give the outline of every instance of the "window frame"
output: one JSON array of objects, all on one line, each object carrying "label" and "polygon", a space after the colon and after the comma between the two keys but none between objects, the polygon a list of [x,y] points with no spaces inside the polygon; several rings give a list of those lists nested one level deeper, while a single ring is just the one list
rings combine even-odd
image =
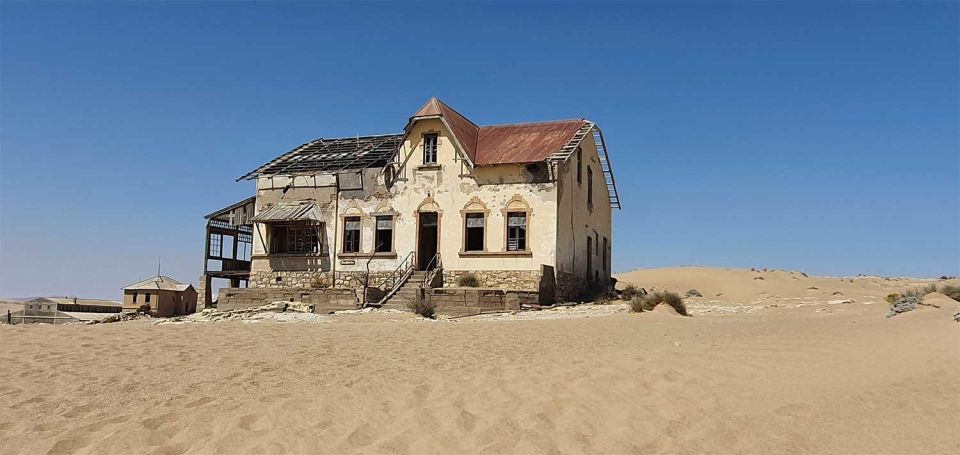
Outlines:
[{"label": "window frame", "polygon": [[[362,216],[358,215],[349,215],[343,216],[342,231],[342,238],[341,253],[348,254],[359,254],[362,250]],[[355,247],[356,251],[348,251],[347,248],[348,244],[347,239],[347,223],[354,220],[359,224],[355,232],[356,232]],[[351,240],[351,245],[355,241]],[[350,232],[354,231],[352,228]]]},{"label": "window frame", "polygon": [[[439,134],[434,132],[430,132],[428,133],[423,133],[421,138],[422,146],[422,164],[426,166],[438,165],[439,143]],[[432,139],[433,145],[432,150],[428,150],[427,146],[428,144],[428,139]],[[431,154],[432,160],[428,160],[428,152],[432,152]]]},{"label": "window frame", "polygon": [[[461,252],[468,253],[487,252],[487,244],[486,240],[488,221],[487,211],[479,210],[463,210],[462,215],[463,227]],[[481,229],[481,249],[468,249],[469,229]],[[479,228],[470,228],[468,225],[468,218],[477,217],[478,215],[482,221],[483,226]]]},{"label": "window frame", "polygon": [[[505,239],[504,250],[509,253],[523,253],[530,252],[530,228],[531,216],[529,209],[506,209],[504,212]],[[510,214],[523,214],[525,222],[523,229],[523,243],[524,248],[510,249],[511,227],[509,224]]]},{"label": "window frame", "polygon": [[576,150],[577,170],[577,183],[582,185],[582,147],[578,146]]},{"label": "window frame", "polygon": [[[319,226],[314,224],[303,222],[289,222],[285,223],[269,223],[269,236],[268,255],[299,255],[306,256],[323,254],[323,247],[322,224]],[[290,248],[291,244],[296,245],[303,244],[303,249],[294,248]],[[279,232],[282,228],[283,234],[282,248]],[[297,242],[296,238],[303,238],[302,242]],[[311,245],[310,239],[312,239],[312,246],[308,247],[307,245]]]},{"label": "window frame", "polygon": [[[374,215],[374,235],[373,239],[374,243],[374,254],[381,253],[395,253],[396,249],[395,237],[396,227],[396,216],[392,213],[380,213]],[[379,219],[389,217],[391,225],[390,229],[390,249],[381,251],[379,245],[380,231],[385,230],[379,228]]]}]

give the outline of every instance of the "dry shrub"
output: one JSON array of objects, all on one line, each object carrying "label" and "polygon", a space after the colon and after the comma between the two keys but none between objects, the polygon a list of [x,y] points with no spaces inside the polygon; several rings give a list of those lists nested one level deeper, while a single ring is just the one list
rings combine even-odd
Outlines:
[{"label": "dry shrub", "polygon": [[632,312],[652,311],[658,304],[666,304],[674,308],[677,313],[684,316],[688,316],[687,310],[682,298],[678,294],[671,292],[660,291],[634,298],[630,304]]},{"label": "dry shrub", "polygon": [[456,281],[457,285],[461,287],[479,287],[479,281],[476,276],[472,273],[466,273],[459,276]]},{"label": "dry shrub", "polygon": [[888,303],[892,305],[899,301],[902,296],[898,293],[891,293],[893,294],[888,294],[885,298],[885,299]]},{"label": "dry shrub", "polygon": [[435,314],[436,306],[435,304],[424,299],[419,299],[419,298],[407,302],[407,307],[414,313],[426,318],[435,319],[436,315]]},{"label": "dry shrub", "polygon": [[635,297],[642,294],[639,288],[632,284],[628,284],[621,292],[622,298],[625,300],[631,300]]},{"label": "dry shrub", "polygon": [[960,301],[960,286],[946,285],[940,288],[940,293],[941,293],[955,300]]},{"label": "dry shrub", "polygon": [[923,287],[912,289],[905,291],[900,295],[903,297],[921,297],[931,293],[937,292],[937,288],[935,284],[930,284]]}]

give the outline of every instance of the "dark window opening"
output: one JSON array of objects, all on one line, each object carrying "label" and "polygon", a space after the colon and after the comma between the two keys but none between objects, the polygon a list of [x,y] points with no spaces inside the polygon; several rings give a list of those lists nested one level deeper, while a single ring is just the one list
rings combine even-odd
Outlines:
[{"label": "dark window opening", "polygon": [[593,246],[593,238],[588,235],[587,240],[587,277],[589,280],[592,270]]},{"label": "dark window opening", "polygon": [[271,226],[271,241],[270,254],[315,254],[320,252],[320,244],[316,227],[312,225],[304,223],[305,224],[283,224]]},{"label": "dark window opening", "polygon": [[484,243],[485,217],[483,213],[467,213],[465,216],[465,240],[464,251],[484,251]]},{"label": "dark window opening", "polygon": [[360,217],[344,217],[344,234],[343,253],[360,253],[360,223],[361,225]]},{"label": "dark window opening", "polygon": [[376,216],[375,250],[377,252],[393,252],[393,215],[386,215],[384,216]]},{"label": "dark window opening", "polygon": [[150,303],[151,299],[151,295],[150,293],[146,293],[145,296],[145,303]]},{"label": "dark window opening", "polygon": [[132,297],[132,301],[133,303],[137,303],[138,298],[138,294],[137,293],[133,293]]},{"label": "dark window opening", "polygon": [[580,183],[582,182],[582,150],[579,146],[576,150],[577,177],[577,182]]},{"label": "dark window opening", "polygon": [[587,177],[588,181],[587,196],[587,202],[588,206],[593,206],[593,173],[591,168],[587,165]]},{"label": "dark window opening", "polygon": [[523,212],[508,212],[508,226],[507,251],[526,251],[527,214]]},{"label": "dark window opening", "polygon": [[608,252],[609,247],[609,243],[607,237],[603,237],[603,268],[605,275],[609,275]]},{"label": "dark window opening", "polygon": [[425,134],[423,137],[423,164],[437,164],[437,154],[438,134]]}]

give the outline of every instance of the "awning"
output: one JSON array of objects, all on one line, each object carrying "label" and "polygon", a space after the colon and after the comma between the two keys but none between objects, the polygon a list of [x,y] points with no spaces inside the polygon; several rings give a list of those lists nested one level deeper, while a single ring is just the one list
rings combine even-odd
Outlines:
[{"label": "awning", "polygon": [[253,217],[253,221],[262,223],[302,221],[319,222],[324,221],[320,207],[315,203],[308,203],[286,204],[281,203],[268,208],[262,211]]}]

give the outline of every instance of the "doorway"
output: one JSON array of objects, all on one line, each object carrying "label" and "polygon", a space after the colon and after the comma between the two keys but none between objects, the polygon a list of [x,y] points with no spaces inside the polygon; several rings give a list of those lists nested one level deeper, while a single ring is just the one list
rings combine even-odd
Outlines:
[{"label": "doorway", "polygon": [[417,257],[417,270],[427,270],[435,266],[433,260],[438,250],[438,235],[439,231],[438,222],[438,213],[434,212],[420,212],[418,215],[418,234]]}]

